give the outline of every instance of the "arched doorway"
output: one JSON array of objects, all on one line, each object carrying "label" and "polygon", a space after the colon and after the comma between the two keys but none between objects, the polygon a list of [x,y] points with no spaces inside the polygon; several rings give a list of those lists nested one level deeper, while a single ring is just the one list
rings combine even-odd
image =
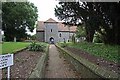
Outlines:
[{"label": "arched doorway", "polygon": [[52,37],[49,39],[51,44],[54,44],[54,38]]}]

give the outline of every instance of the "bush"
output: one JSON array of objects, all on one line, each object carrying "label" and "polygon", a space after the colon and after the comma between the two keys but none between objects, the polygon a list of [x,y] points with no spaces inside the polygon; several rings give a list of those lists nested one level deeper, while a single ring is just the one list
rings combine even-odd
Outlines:
[{"label": "bush", "polygon": [[94,37],[93,40],[94,43],[102,43],[103,41],[98,37]]},{"label": "bush", "polygon": [[103,36],[99,33],[97,31],[94,35],[93,42],[96,43],[102,43],[103,42],[102,37]]},{"label": "bush", "polygon": [[38,44],[34,42],[33,41],[31,45],[30,43],[30,46],[28,48],[29,51],[39,51],[44,52],[45,51],[45,47],[47,47],[43,44]]},{"label": "bush", "polygon": [[60,43],[60,46],[64,48],[65,47],[67,47],[67,44],[65,43]]}]

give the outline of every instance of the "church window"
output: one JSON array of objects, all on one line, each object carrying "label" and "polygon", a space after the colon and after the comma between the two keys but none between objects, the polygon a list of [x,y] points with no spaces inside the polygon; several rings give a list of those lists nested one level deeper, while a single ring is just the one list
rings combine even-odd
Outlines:
[{"label": "church window", "polygon": [[51,31],[52,33],[52,28]]},{"label": "church window", "polygon": [[60,32],[59,37],[61,37],[61,33]]}]

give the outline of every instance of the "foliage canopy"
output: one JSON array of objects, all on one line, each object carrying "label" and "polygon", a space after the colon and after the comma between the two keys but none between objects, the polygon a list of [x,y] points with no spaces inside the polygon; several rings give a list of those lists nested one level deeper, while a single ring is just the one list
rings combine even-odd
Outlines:
[{"label": "foliage canopy", "polygon": [[[102,33],[104,43],[113,44],[120,44],[120,32],[119,34],[120,26],[119,28],[120,24],[120,2],[103,2],[105,3],[101,2],[59,2],[59,6],[56,6],[55,10],[55,14],[58,18],[58,19],[62,20],[67,24],[72,25],[76,25],[78,26],[82,24],[85,24],[86,36],[86,38],[88,42],[92,42],[93,41],[93,37],[96,31],[100,33],[101,35]],[[105,31],[102,31],[103,30]]]},{"label": "foliage canopy", "polygon": [[19,40],[22,38],[26,38],[27,34],[26,32],[28,31],[26,29],[30,30],[32,32],[34,30],[38,15],[37,12],[38,12],[37,7],[35,7],[33,3],[27,2],[3,2],[2,5],[2,29],[3,29],[6,41],[12,41],[14,38],[15,37]]}]

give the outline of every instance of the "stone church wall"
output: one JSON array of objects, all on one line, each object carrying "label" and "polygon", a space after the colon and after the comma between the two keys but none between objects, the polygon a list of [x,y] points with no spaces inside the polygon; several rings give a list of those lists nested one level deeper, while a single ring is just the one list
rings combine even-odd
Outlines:
[{"label": "stone church wall", "polygon": [[40,31],[42,32],[37,32],[36,37],[37,35],[37,40],[43,42],[45,41],[45,38],[44,31]]},{"label": "stone church wall", "polygon": [[69,40],[69,34],[70,36],[69,32],[58,32],[59,41],[58,39],[59,42],[64,42],[64,39],[67,43]]},{"label": "stone church wall", "polygon": [[54,43],[58,42],[58,27],[57,23],[45,23],[45,42],[46,42],[50,43],[50,39],[51,37],[54,38]]}]

